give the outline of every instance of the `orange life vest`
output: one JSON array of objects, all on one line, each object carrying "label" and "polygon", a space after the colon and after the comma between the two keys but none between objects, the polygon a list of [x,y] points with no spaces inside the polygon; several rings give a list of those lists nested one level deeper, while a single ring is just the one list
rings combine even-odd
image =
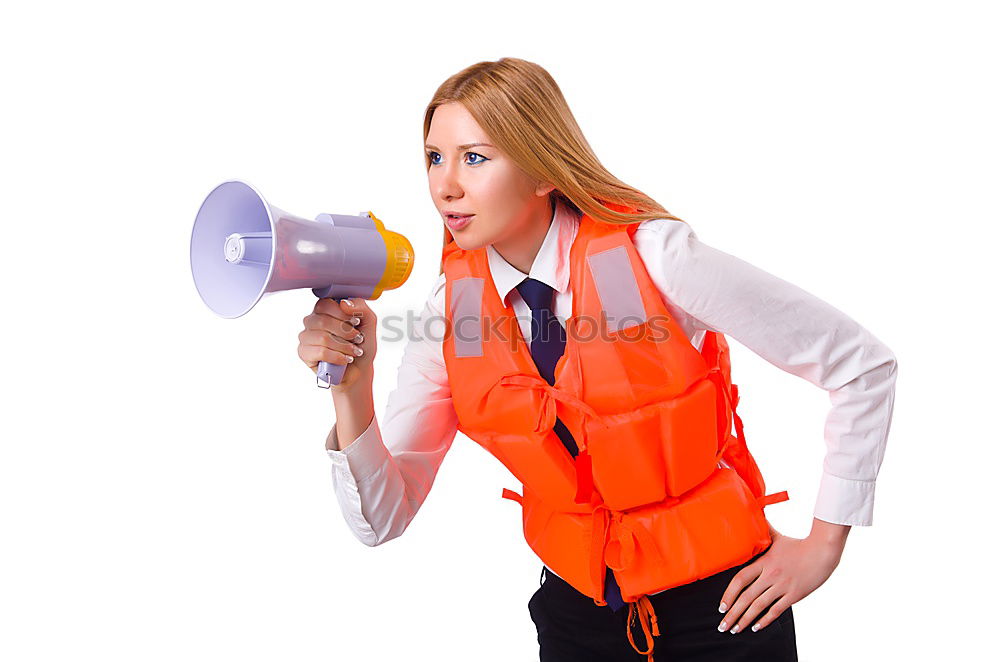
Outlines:
[{"label": "orange life vest", "polygon": [[[763,477],[748,449],[736,407],[739,389],[731,383],[729,349],[723,333],[707,332],[701,350],[696,350],[665,306],[631,239],[639,224],[618,225],[596,221],[584,213],[570,251],[572,313],[566,322],[566,349],[556,366],[553,386],[540,377],[512,310],[503,305],[490,274],[486,249],[461,250],[452,239],[441,253],[446,281],[444,356],[460,431],[498,458],[523,485],[522,495],[504,488],[502,496],[521,503],[524,539],[544,563],[575,588],[603,607],[605,565],[611,568],[630,610],[627,635],[635,650],[652,658],[653,638],[660,631],[647,595],[704,578],[750,559],[772,543],[763,506],[788,499],[787,491],[766,496]],[[558,416],[578,444],[579,454],[574,459],[552,428]],[[648,648],[640,651],[633,639],[631,625],[638,612]],[[604,202],[608,208],[626,212],[626,207]]]}]

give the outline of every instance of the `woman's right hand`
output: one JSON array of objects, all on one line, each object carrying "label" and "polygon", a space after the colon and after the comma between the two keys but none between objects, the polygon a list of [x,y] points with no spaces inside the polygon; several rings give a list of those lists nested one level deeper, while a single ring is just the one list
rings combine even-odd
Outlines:
[{"label": "woman's right hand", "polygon": [[[340,384],[330,386],[331,390],[342,392],[347,390],[362,377],[371,378],[373,371],[373,362],[377,349],[376,337],[377,317],[362,297],[342,300],[323,298],[317,300],[312,313],[303,318],[304,328],[299,334],[298,356],[316,373],[320,361],[347,366]],[[356,318],[361,321],[356,326],[351,320]],[[357,355],[356,348],[362,349],[362,355]]]}]

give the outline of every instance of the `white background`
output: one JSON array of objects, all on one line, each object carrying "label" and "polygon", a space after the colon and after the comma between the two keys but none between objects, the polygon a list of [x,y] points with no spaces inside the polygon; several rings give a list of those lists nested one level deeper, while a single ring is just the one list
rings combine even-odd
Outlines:
[{"label": "white background", "polygon": [[[542,566],[521,537],[518,505],[499,494],[518,485],[502,465],[465,437],[458,437],[427,501],[404,536],[376,548],[363,547],[349,531],[335,499],[323,440],[335,419],[331,399],[296,356],[297,333],[316,298],[306,289],[273,295],[237,321],[216,318],[193,288],[188,256],[191,225],[202,198],[223,179],[245,178],[278,206],[305,217],[370,209],[413,242],[418,259],[408,283],[371,304],[381,317],[419,310],[438,272],[441,226],[427,189],[420,128],[425,105],[446,77],[475,62],[512,55],[540,63],[555,77],[596,153],[611,171],[692,224],[703,241],[802,286],[859,320],[895,352],[900,363],[895,415],[876,495],[874,527],[855,527],[833,577],[794,607],[801,660],[982,659],[993,643],[996,426],[995,263],[998,176],[997,23],[991,2],[864,2],[502,3],[218,3],[19,3],[0,18],[0,180],[3,215],[3,405],[0,480],[0,658],[125,660],[538,659],[535,631],[526,609]],[[821,470],[827,393],[781,371],[734,342],[734,373],[749,441],[772,491],[788,489],[792,500],[766,510],[777,530],[800,538],[808,533]],[[404,345],[381,342],[377,355],[376,410],[381,416]]]}]

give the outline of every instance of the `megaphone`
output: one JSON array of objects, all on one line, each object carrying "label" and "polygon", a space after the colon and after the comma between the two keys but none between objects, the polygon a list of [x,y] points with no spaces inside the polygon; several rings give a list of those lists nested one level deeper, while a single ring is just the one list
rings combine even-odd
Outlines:
[{"label": "megaphone", "polygon": [[[383,223],[370,212],[353,215],[320,214],[313,220],[298,217],[268,203],[254,187],[244,181],[232,180],[220,184],[207,195],[197,214],[191,236],[190,252],[191,268],[196,288],[204,303],[216,314],[225,318],[235,318],[246,314],[266,295],[278,291],[309,287],[317,297],[339,299],[353,297],[375,300],[386,290],[401,287],[412,271],[414,254],[411,244],[403,235],[386,230]],[[346,366],[320,362],[317,371],[317,386],[327,388],[341,382]]]}]

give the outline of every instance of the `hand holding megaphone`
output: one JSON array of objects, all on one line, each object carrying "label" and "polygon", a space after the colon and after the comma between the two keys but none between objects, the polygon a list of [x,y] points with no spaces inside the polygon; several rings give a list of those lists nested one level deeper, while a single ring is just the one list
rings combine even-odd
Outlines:
[{"label": "hand holding megaphone", "polygon": [[[297,217],[267,202],[257,190],[245,182],[234,180],[222,183],[210,192],[199,209],[192,232],[190,250],[192,274],[199,294],[208,307],[220,317],[233,318],[246,314],[263,297],[277,291],[308,287],[321,299],[339,300],[347,298],[375,300],[386,290],[401,286],[412,271],[414,255],[410,242],[401,234],[390,231],[370,211],[352,215],[321,214],[313,220]],[[331,362],[320,356],[316,367],[317,385],[326,388],[340,383],[349,362]],[[371,320],[366,327],[366,340],[374,351],[375,319],[369,308],[363,304],[364,311]],[[323,310],[334,311],[323,303]],[[339,327],[328,331],[337,334]]]},{"label": "hand holding megaphone", "polygon": [[304,329],[299,334],[298,356],[309,368],[318,373],[318,366],[322,361],[332,365],[345,365],[345,371],[338,385],[331,385],[331,390],[343,391],[362,378],[370,378],[377,349],[377,316],[362,298],[337,300],[325,298],[317,301],[312,312],[303,319]]}]

